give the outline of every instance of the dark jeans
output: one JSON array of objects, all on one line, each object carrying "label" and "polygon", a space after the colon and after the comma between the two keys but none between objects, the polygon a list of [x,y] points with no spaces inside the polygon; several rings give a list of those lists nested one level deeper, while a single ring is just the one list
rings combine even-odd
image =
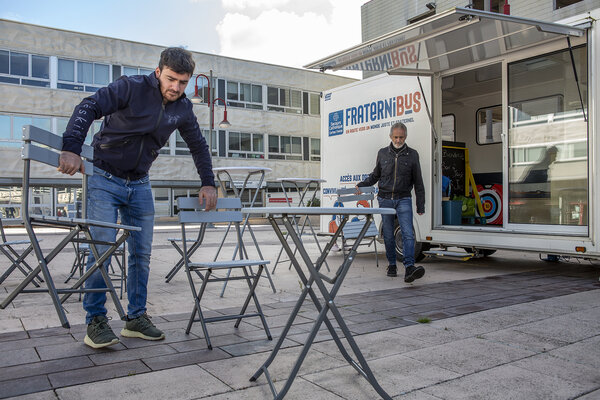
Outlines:
[{"label": "dark jeans", "polygon": [[382,215],[382,228],[387,257],[389,265],[396,265],[396,256],[394,231],[396,218],[397,218],[402,234],[404,265],[406,267],[414,265],[415,260],[414,256],[415,238],[413,227],[412,197],[406,197],[394,200],[378,197],[379,206],[383,208],[392,208],[396,210],[396,215],[391,214],[387,215]]}]

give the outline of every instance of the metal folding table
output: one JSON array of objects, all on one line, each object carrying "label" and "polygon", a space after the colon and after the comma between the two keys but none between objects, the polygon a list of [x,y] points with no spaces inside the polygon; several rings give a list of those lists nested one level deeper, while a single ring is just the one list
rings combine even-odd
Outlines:
[{"label": "metal folding table", "polygon": [[[283,192],[286,199],[291,199],[286,190],[286,184],[292,186],[298,196],[298,201],[295,207],[304,207],[313,204],[319,189],[321,183],[326,182],[324,179],[316,178],[304,178],[288,177],[286,178],[278,178],[277,181],[279,181]],[[308,215],[305,215],[300,218],[301,222],[301,227],[299,224],[300,220],[294,219],[294,224],[296,231],[302,237],[307,224],[309,228],[320,252],[322,251],[321,247],[316,234],[313,228]],[[281,257],[285,248],[282,247],[274,264],[272,271],[273,274],[278,264],[289,260],[282,260]],[[287,201],[288,206],[293,207],[290,201]],[[326,260],[325,265],[329,272],[329,267]],[[290,261],[289,269],[291,269],[292,265]]]},{"label": "metal folding table", "polygon": [[[261,208],[245,208],[241,211],[246,214],[265,214],[277,236],[288,255],[303,285],[303,290],[270,356],[249,380],[254,382],[264,373],[275,400],[283,399],[291,386],[317,334],[322,323],[325,323],[341,354],[371,385],[383,399],[391,399],[377,381],[339,311],[335,303],[335,298],[354,259],[359,245],[373,220],[373,214],[394,214],[395,210],[388,208],[365,208],[277,207],[265,207]],[[277,393],[267,368],[274,360],[307,296],[309,295],[319,314],[283,388]],[[335,215],[341,215],[340,227],[323,249],[317,261],[313,263],[298,233],[294,228],[293,219],[297,216],[324,215]],[[365,224],[356,240],[332,278],[322,274],[320,270],[330,250],[340,234],[344,226],[352,215],[362,215],[366,217]],[[353,359],[344,346],[327,315],[330,310],[357,360]],[[308,270],[309,276],[305,275],[299,261],[277,221],[282,223]],[[323,299],[321,300],[316,294],[313,287],[315,283]],[[325,285],[325,281],[333,286],[329,291]]]},{"label": "metal folding table", "polygon": [[[273,170],[267,167],[253,166],[232,166],[228,167],[221,167],[213,168],[214,172],[223,194],[223,196],[227,197],[227,183],[236,197],[241,199],[246,190],[250,189],[248,185],[251,177],[258,177],[255,192],[253,196],[249,196],[250,200],[248,207],[254,207],[265,178],[266,173]],[[249,213],[245,217],[242,225],[241,234],[243,236],[247,228],[251,236],[259,258],[264,259],[255,235],[249,222]],[[232,224],[229,224],[215,256],[216,261],[228,235]],[[268,279],[273,292],[276,293],[276,288],[269,272],[268,268],[264,268]],[[243,176],[243,181],[242,186],[238,190],[234,176]],[[228,280],[224,280],[223,287],[220,296],[223,297],[227,284]],[[238,249],[237,245],[233,253],[234,257]],[[227,276],[228,278],[232,270],[228,270]]]}]

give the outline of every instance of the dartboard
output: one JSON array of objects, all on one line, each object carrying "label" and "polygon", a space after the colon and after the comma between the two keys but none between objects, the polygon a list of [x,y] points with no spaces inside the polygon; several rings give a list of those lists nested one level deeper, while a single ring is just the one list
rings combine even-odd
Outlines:
[{"label": "dartboard", "polygon": [[[481,201],[483,210],[486,217],[486,224],[502,224],[502,185],[495,184],[493,185],[477,185],[477,187]],[[479,214],[476,208],[477,216]]]}]

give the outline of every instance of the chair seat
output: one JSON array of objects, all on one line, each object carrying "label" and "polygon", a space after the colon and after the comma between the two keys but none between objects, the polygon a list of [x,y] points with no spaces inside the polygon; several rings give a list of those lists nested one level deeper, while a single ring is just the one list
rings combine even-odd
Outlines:
[{"label": "chair seat", "polygon": [[[88,252],[90,249],[90,245],[87,243],[80,243],[79,246],[79,251],[82,252]],[[125,247],[125,242],[116,248],[115,253],[117,253],[120,251],[124,251]]]},{"label": "chair seat", "polygon": [[52,223],[62,224],[69,225],[76,225],[80,224],[84,225],[118,229],[124,229],[130,231],[141,231],[140,227],[131,226],[95,220],[78,218],[66,217],[49,216],[36,214],[32,214],[29,218],[33,221]]},{"label": "chair seat", "polygon": [[[365,221],[353,221],[346,223],[342,230],[343,234],[346,239],[356,239],[359,235],[365,224]],[[373,237],[378,235],[378,231],[374,223],[371,223],[364,237]]]},{"label": "chair seat", "polygon": [[267,260],[225,260],[223,261],[206,262],[190,263],[188,264],[190,268],[222,269],[237,268],[249,266],[261,265],[265,265],[271,262]]}]

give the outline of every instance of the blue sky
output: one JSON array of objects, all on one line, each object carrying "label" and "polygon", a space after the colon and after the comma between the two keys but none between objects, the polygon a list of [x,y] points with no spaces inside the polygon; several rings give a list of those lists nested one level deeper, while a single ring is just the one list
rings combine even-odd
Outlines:
[{"label": "blue sky", "polygon": [[141,1],[117,0],[90,1],[84,0],[0,0],[0,18],[13,20],[62,29],[167,46],[184,46],[190,50],[296,67],[300,67],[310,62],[360,43],[360,6],[367,0],[172,0],[168,1],[146,0]]}]

